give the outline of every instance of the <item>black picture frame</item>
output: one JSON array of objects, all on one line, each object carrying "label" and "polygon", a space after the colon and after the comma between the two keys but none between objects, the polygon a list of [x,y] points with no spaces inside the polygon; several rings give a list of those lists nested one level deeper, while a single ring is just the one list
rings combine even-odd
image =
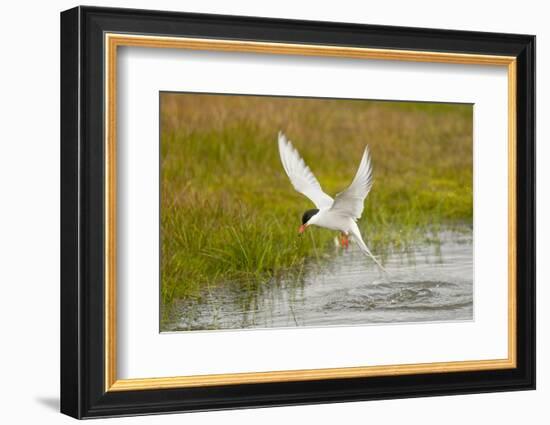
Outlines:
[{"label": "black picture frame", "polygon": [[[535,36],[527,35],[459,31],[276,19],[89,7],[77,7],[61,13],[61,413],[80,418],[320,403],[535,389]],[[288,382],[132,391],[105,392],[104,295],[104,149],[104,32],[130,33],[287,43],[302,43],[322,45],[516,56],[517,63],[517,367],[512,369]]]}]

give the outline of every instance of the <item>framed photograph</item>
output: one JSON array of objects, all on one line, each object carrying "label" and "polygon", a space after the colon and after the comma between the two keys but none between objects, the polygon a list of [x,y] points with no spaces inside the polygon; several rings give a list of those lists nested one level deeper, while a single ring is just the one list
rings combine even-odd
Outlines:
[{"label": "framed photograph", "polygon": [[61,412],[80,418],[533,389],[535,385],[535,151],[534,128],[535,36],[119,9],[79,7],[61,13],[61,259]]}]

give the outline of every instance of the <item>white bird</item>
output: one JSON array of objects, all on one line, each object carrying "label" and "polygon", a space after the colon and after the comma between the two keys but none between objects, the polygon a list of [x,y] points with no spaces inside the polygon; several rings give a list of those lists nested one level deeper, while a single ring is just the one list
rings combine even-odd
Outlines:
[{"label": "white bird", "polygon": [[334,199],[323,191],[319,182],[291,143],[281,131],[278,135],[279,152],[282,164],[295,190],[309,198],[317,208],[308,210],[303,214],[302,221],[299,231],[300,235],[311,225],[322,227],[341,232],[341,245],[347,248],[349,244],[349,235],[356,242],[362,252],[369,257],[385,272],[384,268],[371,252],[363,240],[358,226],[356,222],[361,216],[364,208],[364,201],[372,187],[373,181],[372,167],[368,147],[365,148],[358,170],[350,186],[345,190],[337,194]]}]

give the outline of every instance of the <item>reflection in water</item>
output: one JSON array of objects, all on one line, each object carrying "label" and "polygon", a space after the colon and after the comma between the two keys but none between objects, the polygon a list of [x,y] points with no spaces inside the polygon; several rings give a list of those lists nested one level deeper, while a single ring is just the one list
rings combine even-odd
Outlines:
[{"label": "reflection in water", "polygon": [[337,250],[334,256],[321,264],[314,260],[309,263],[299,272],[290,273],[283,279],[271,279],[266,282],[243,282],[233,283],[207,291],[199,301],[182,301],[177,305],[175,320],[165,329],[173,331],[219,329],[269,328],[276,327],[351,325],[378,323],[461,320],[473,320],[473,256],[471,231],[465,233],[445,232],[440,235],[438,243],[419,245],[403,253],[390,253],[384,261],[389,275],[384,275],[375,265],[351,245],[349,250]]}]

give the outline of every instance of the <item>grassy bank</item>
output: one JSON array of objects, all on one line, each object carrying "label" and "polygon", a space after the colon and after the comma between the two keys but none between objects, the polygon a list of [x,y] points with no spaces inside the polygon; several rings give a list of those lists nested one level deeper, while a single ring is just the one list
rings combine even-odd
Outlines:
[{"label": "grassy bank", "polygon": [[270,276],[301,265],[306,258],[321,256],[336,234],[317,228],[308,230],[306,237],[297,237],[297,231],[302,213],[313,206],[307,199],[293,190],[280,163],[276,140],[278,131],[283,130],[296,146],[327,192],[332,195],[344,189],[352,181],[365,145],[369,144],[374,165],[375,184],[366,202],[360,225],[366,241],[377,255],[389,248],[401,248],[423,236],[428,228],[460,222],[472,223],[472,107],[465,105],[439,105],[419,103],[296,99],[263,97],[161,94],[161,269],[163,305],[167,306],[176,298],[199,296],[203,289],[233,279]]}]

